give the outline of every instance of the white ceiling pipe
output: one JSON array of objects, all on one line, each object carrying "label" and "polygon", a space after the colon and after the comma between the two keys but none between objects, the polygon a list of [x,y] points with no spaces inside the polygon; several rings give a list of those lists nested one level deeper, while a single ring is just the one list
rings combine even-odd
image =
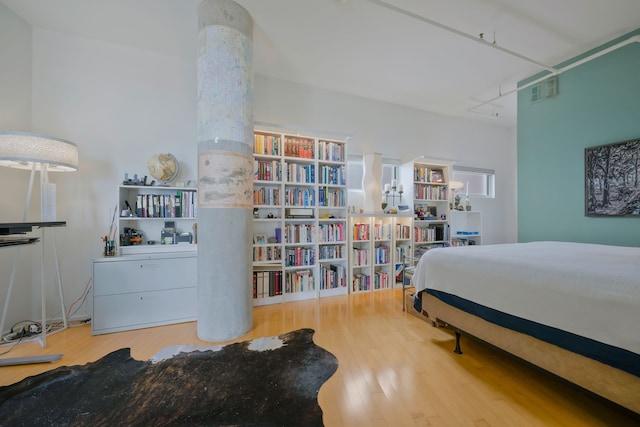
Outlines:
[{"label": "white ceiling pipe", "polygon": [[512,56],[550,72],[555,72],[556,69],[520,54],[497,45],[495,41],[491,42],[485,40],[482,34],[478,36],[469,34],[417,14],[379,0],[365,0],[374,4],[388,9],[401,14],[434,26],[460,36],[480,43],[488,47],[490,47]]},{"label": "white ceiling pipe", "polygon": [[[629,38],[581,59],[563,67],[521,86],[501,94],[489,100],[483,102],[467,110],[468,111],[474,113],[482,114],[475,111],[478,108],[496,101],[506,96],[524,89],[539,83],[553,76],[557,75],[574,68],[627,45],[637,42],[640,42],[640,35],[630,36]],[[498,114],[487,114],[487,116],[496,117]]]}]

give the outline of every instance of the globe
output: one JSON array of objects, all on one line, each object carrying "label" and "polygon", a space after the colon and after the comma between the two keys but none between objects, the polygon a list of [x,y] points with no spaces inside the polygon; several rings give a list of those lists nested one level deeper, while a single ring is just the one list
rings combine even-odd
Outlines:
[{"label": "globe", "polygon": [[150,175],[161,184],[167,184],[177,177],[179,170],[179,162],[171,153],[167,153],[165,154],[154,154],[147,162],[147,168]]}]

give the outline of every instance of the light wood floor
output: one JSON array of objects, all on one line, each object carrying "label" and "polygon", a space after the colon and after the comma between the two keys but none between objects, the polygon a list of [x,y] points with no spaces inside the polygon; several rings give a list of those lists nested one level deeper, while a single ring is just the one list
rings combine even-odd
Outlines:
[{"label": "light wood floor", "polygon": [[[314,342],[335,354],[339,361],[338,371],[320,388],[319,399],[326,426],[619,426],[640,425],[640,418],[598,400],[465,337],[462,343],[463,356],[454,354],[454,335],[449,331],[437,328],[401,310],[400,289],[259,307],[254,309],[254,330],[236,341],[278,334],[305,327],[315,329]],[[35,343],[20,344],[4,357],[54,353],[64,353],[63,358],[57,363],[0,368],[0,385],[8,385],[27,377],[59,366],[82,364],[93,361],[118,348],[131,347],[134,359],[146,360],[165,346],[177,344],[207,344],[197,339],[195,322],[91,337],[90,326],[76,327],[50,336],[45,350]]]}]

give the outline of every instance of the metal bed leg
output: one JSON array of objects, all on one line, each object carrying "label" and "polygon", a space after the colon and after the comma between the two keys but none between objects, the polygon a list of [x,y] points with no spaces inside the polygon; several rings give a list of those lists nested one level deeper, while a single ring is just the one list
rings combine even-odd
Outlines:
[{"label": "metal bed leg", "polygon": [[456,341],[456,345],[454,351],[454,353],[459,354],[463,354],[460,347],[460,341],[461,335],[459,331],[455,331]]}]

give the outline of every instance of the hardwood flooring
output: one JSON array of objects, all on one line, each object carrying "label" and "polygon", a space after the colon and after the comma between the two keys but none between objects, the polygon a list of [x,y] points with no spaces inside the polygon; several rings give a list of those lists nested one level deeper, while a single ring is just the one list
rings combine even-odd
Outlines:
[{"label": "hardwood flooring", "polygon": [[[307,326],[315,330],[314,342],[335,354],[339,361],[338,371],[320,388],[319,399],[326,426],[621,426],[640,425],[640,417],[598,399],[468,338],[462,338],[463,355],[453,354],[454,336],[451,331],[433,327],[428,323],[402,311],[400,289],[257,307],[254,310],[254,329],[236,341],[276,335]],[[74,327],[50,336],[44,349],[36,343],[20,344],[4,357],[64,353],[60,362],[46,364],[0,367],[0,385],[8,385],[27,377],[59,366],[82,364],[93,361],[118,348],[131,347],[133,358],[145,360],[166,346],[177,344],[208,344],[197,339],[195,322],[95,336],[91,335],[90,326]],[[8,347],[1,346],[0,353]]]}]

